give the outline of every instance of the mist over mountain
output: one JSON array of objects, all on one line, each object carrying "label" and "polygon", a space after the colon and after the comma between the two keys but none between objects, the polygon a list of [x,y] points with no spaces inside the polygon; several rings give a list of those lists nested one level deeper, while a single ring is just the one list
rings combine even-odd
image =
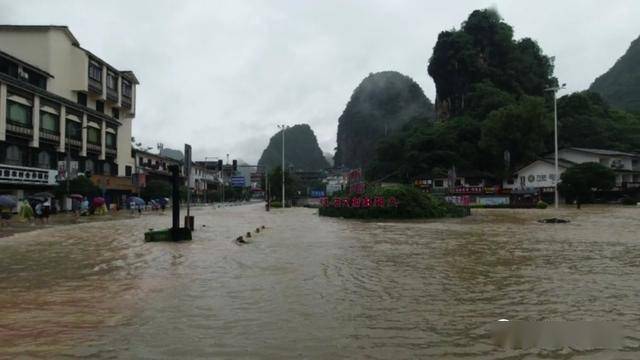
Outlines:
[{"label": "mist over mountain", "polygon": [[640,36],[632,42],[627,50],[608,71],[597,78],[590,86],[589,90],[600,94],[611,106],[628,111],[640,112]]},{"label": "mist over mountain", "polygon": [[[308,124],[298,124],[286,129],[284,134],[285,138],[285,161],[286,167],[293,167],[297,170],[304,170],[315,171],[325,169],[329,166],[318,144],[316,136]],[[258,163],[261,166],[266,166],[269,170],[282,165],[282,132],[279,131],[271,137],[268,145],[263,152]]]},{"label": "mist over mountain", "polygon": [[433,118],[433,106],[419,85],[411,78],[393,70],[369,74],[354,91],[345,109],[339,119],[337,137],[337,145],[335,157],[335,166],[344,166],[352,168],[365,166],[375,154],[375,149],[379,141],[397,130],[409,121],[419,119],[427,121]]}]

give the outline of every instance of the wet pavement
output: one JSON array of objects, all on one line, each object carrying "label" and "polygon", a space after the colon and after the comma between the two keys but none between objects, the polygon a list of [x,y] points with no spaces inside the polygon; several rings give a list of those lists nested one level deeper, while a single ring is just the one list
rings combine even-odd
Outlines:
[{"label": "wet pavement", "polygon": [[[475,210],[471,218],[425,221],[369,222],[317,217],[317,210],[301,208],[265,211],[262,204],[216,209],[194,208],[197,230],[191,243],[143,243],[143,232],[170,226],[170,214],[46,228],[0,239],[0,358],[26,357],[115,358],[402,358],[557,358],[566,359],[639,358],[640,352],[638,295],[640,291],[640,207],[593,207],[538,210]],[[626,333],[621,346],[615,349],[508,350],[494,346],[489,335],[489,326],[502,317],[513,320],[614,321],[621,323]],[[572,220],[569,224],[539,224],[537,219],[556,216]],[[248,245],[238,245],[232,240],[248,231],[254,232]],[[256,235],[255,229],[263,225],[267,228]]]}]

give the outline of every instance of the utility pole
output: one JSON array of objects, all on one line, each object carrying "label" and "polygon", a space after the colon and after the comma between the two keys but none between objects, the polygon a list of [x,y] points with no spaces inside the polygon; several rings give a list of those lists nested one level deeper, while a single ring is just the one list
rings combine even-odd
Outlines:
[{"label": "utility pole", "polygon": [[282,129],[282,207],[284,210],[285,206],[285,154],[285,129],[289,127],[284,124],[280,125],[278,125],[278,128]]},{"label": "utility pole", "polygon": [[555,151],[554,160],[555,175],[554,184],[554,205],[555,209],[558,209],[559,203],[558,184],[559,180],[558,159],[558,126],[557,103],[557,91],[565,88],[566,84],[564,83],[559,88],[558,86],[545,89],[547,91],[552,91],[554,99],[554,153]]}]

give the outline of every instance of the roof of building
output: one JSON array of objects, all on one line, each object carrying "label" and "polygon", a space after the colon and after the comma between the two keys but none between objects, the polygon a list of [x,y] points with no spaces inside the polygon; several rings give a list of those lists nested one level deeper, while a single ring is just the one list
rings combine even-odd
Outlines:
[{"label": "roof of building", "polygon": [[31,31],[36,30],[45,30],[56,29],[64,31],[67,36],[71,39],[73,45],[79,46],[79,42],[75,36],[71,32],[67,26],[63,25],[20,25],[4,24],[0,24],[0,29],[17,30]]},{"label": "roof of building", "polygon": [[25,66],[30,69],[42,75],[47,77],[54,78],[54,76],[46,71],[41,69],[40,68],[36,66],[26,62],[12,55],[1,50],[0,51],[0,56],[2,56],[20,64],[24,67]]},{"label": "roof of building", "polygon": [[[549,159],[550,158],[542,158],[534,161],[524,166],[523,166],[514,172],[514,174],[516,174],[528,167],[529,167],[538,162],[542,162],[553,165],[555,164],[555,162],[553,158]],[[558,166],[564,168],[568,168],[573,166],[577,164],[574,162],[559,158],[558,161]]]},{"label": "roof of building", "polygon": [[562,148],[565,149],[569,149],[578,151],[583,152],[595,154],[609,156],[626,156],[635,157],[640,156],[639,154],[618,151],[614,150],[599,149],[587,148],[573,147],[569,147],[567,148]]},{"label": "roof of building", "polygon": [[[132,71],[130,70],[121,71],[116,69],[98,56],[86,49],[82,47],[77,39],[66,25],[18,25],[0,24],[0,30],[4,29],[9,30],[38,31],[55,29],[63,31],[70,39],[72,44],[85,52],[90,56],[95,58],[120,74],[136,84],[139,84],[139,81]],[[52,77],[49,73],[45,73]],[[42,72],[43,70],[37,69]]]}]

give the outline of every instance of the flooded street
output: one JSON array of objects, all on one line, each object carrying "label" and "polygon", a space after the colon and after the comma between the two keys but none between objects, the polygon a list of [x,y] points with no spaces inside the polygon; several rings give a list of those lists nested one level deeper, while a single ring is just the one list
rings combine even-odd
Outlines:
[{"label": "flooded street", "polygon": [[[314,209],[265,210],[261,203],[220,209],[197,209],[194,241],[182,243],[143,243],[143,232],[170,226],[170,215],[49,228],[0,239],[0,358],[27,357],[134,358],[377,358],[526,358],[530,355],[564,359],[637,358],[640,352],[638,296],[640,292],[640,207],[586,207],[581,210],[477,210],[468,218],[413,222],[367,222],[318,217]],[[508,350],[494,347],[488,334],[489,325],[501,318],[516,320],[592,320],[621,322],[627,334],[621,349],[584,351]],[[239,246],[232,240],[263,225],[268,228],[253,237],[248,245]],[[537,218],[561,216],[571,220],[569,224],[539,224]]]}]

